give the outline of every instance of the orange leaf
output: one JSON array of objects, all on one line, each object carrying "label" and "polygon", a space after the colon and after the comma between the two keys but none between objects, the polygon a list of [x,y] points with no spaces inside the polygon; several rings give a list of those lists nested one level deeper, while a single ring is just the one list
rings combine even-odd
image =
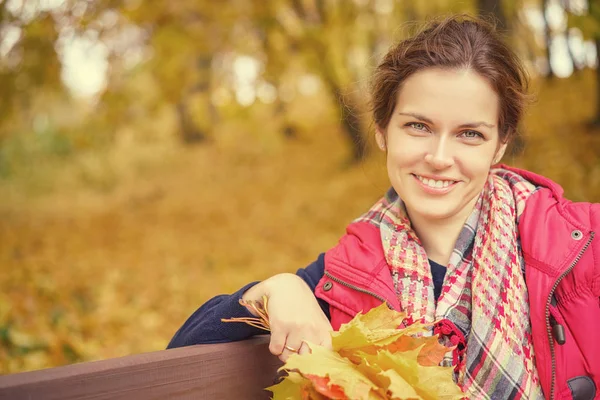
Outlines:
[{"label": "orange leaf", "polygon": [[418,357],[418,363],[423,366],[436,366],[440,364],[443,359],[445,354],[452,349],[440,344],[437,336],[425,337],[402,336],[397,340],[384,348],[393,353],[401,351],[410,351],[421,347]]},{"label": "orange leaf", "polygon": [[313,383],[315,390],[325,396],[329,399],[347,400],[348,398],[345,394],[343,388],[337,385],[330,383],[330,379],[327,377],[323,377],[316,375],[306,374],[308,375],[303,375],[307,378]]}]

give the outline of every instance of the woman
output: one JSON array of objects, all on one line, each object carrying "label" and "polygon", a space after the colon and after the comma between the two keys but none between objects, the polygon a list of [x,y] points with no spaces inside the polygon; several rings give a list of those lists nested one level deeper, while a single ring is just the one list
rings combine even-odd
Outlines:
[{"label": "woman", "polygon": [[458,381],[469,398],[520,399],[595,399],[600,380],[600,242],[593,237],[600,220],[600,205],[572,203],[562,197],[562,189],[550,180],[532,173],[503,166],[494,167],[517,132],[527,93],[527,77],[519,61],[488,24],[472,18],[454,17],[433,25],[389,51],[375,72],[372,93],[377,145],[387,154],[387,169],[392,189],[364,215],[349,225],[338,245],[295,274],[279,274],[259,283],[249,284],[233,295],[213,298],[194,313],[172,339],[169,347],[237,340],[262,332],[242,324],[222,324],[219,319],[249,315],[237,300],[258,300],[268,295],[271,329],[270,351],[284,360],[293,352],[309,352],[304,340],[330,346],[330,331],[349,321],[357,312],[365,312],[385,301],[392,308],[406,311],[415,321],[436,322],[435,331],[443,342],[456,347],[447,363],[455,366]]}]

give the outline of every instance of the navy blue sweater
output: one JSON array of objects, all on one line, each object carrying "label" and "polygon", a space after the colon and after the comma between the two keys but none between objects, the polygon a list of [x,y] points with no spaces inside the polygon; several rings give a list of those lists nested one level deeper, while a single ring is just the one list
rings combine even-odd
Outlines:
[{"label": "navy blue sweater", "polygon": [[[176,333],[167,347],[172,348],[198,344],[221,343],[242,340],[253,336],[267,333],[267,332],[243,323],[221,322],[221,318],[252,317],[251,313],[238,303],[244,293],[258,282],[252,282],[231,295],[219,295],[209,300],[193,313],[184,324]],[[324,273],[324,252],[315,261],[305,268],[299,269],[295,274],[303,279],[313,292]],[[430,260],[430,264],[434,283],[434,293],[437,301],[440,294],[446,271],[445,267]],[[325,315],[330,319],[329,305],[321,299],[317,299]]]}]

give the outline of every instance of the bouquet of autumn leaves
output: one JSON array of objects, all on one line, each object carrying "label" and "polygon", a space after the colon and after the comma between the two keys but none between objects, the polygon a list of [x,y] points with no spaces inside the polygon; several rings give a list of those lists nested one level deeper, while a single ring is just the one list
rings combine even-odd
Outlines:
[{"label": "bouquet of autumn leaves", "polygon": [[[416,323],[402,329],[397,328],[405,318],[405,314],[390,309],[383,304],[365,314],[359,314],[347,324],[343,325],[338,332],[332,332],[332,350],[309,342],[311,352],[302,355],[292,354],[280,369],[288,373],[283,380],[267,389],[272,392],[274,400],[295,399],[311,400],[332,399],[372,400],[389,399],[430,399],[459,400],[465,396],[453,380],[453,368],[439,366],[444,356],[450,349],[440,344],[436,336],[417,336],[430,329],[427,325]],[[256,318],[235,318],[222,321],[229,322],[244,322],[269,331],[267,299],[263,298],[262,302],[240,302],[260,316]]]}]

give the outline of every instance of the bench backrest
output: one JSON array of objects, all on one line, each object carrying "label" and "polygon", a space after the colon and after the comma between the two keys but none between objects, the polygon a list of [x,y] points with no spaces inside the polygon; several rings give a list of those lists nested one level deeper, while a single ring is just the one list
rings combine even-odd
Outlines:
[{"label": "bench backrest", "polygon": [[200,345],[110,359],[22,373],[0,376],[0,400],[33,399],[64,399],[177,399],[270,399],[270,392],[263,390],[275,382],[280,361],[268,352],[268,337],[258,337],[241,342],[209,345]]}]

